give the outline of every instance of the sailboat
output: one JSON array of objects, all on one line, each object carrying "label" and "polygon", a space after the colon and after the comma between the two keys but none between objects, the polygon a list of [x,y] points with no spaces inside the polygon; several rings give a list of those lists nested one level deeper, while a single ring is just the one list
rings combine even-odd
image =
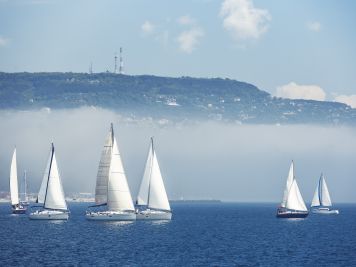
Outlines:
[{"label": "sailboat", "polygon": [[138,195],[136,202],[137,208],[136,212],[137,214],[137,219],[165,220],[170,220],[172,216],[170,205],[168,199],[163,181],[155,151],[154,149],[153,138],[151,138],[149,150],[145,167],[143,176]]},{"label": "sailboat", "polygon": [[321,174],[317,187],[315,191],[311,206],[312,208],[312,213],[325,214],[339,214],[339,211],[330,209],[332,206],[332,204],[328,188],[323,174]]},{"label": "sailboat", "polygon": [[19,198],[18,186],[17,167],[16,152],[16,148],[15,148],[13,153],[10,170],[10,192],[12,209],[12,213],[17,214],[22,214],[26,213],[27,208],[20,203]]},{"label": "sailboat", "polygon": [[29,204],[27,192],[27,174],[26,169],[24,172],[22,184],[21,185],[22,189],[20,195],[20,204],[25,207],[28,206],[29,206]]},{"label": "sailboat", "polygon": [[283,198],[282,202],[280,206],[277,211],[277,218],[304,218],[308,216],[308,211],[304,201],[301,195],[294,173],[294,162],[292,161],[289,171]]},{"label": "sailboat", "polygon": [[[128,185],[117,143],[115,138],[112,123],[110,129],[110,130],[102,151],[101,158],[99,164],[96,183],[95,198],[95,205],[89,207],[89,209],[86,213],[86,218],[90,220],[122,221],[135,220],[136,216],[134,207],[130,191]],[[99,210],[99,206],[104,208],[104,210]],[[96,207],[98,210],[91,210]]]},{"label": "sailboat", "polygon": [[59,173],[59,171],[55,155],[55,150],[52,142],[51,148],[50,155],[48,159],[47,164],[44,175],[41,185],[40,190],[37,197],[36,203],[41,204],[41,208],[34,211],[30,213],[29,218],[36,220],[67,220],[69,216],[69,213],[64,194]]}]

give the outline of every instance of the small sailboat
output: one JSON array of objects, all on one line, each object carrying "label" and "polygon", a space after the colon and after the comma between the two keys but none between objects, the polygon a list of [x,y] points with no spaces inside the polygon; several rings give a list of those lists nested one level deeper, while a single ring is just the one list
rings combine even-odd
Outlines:
[{"label": "small sailboat", "polygon": [[29,206],[29,204],[27,192],[27,172],[25,169],[22,182],[21,187],[20,200],[20,204],[25,207]]},{"label": "small sailboat", "polygon": [[277,211],[277,218],[304,218],[308,216],[308,211],[304,201],[301,195],[294,173],[294,162],[292,161],[289,172],[284,193],[283,199],[281,204]]},{"label": "small sailboat", "polygon": [[42,206],[35,206],[40,208],[30,213],[29,218],[35,220],[67,220],[69,216],[69,212],[67,207],[59,173],[59,171],[55,155],[55,150],[52,142],[50,154],[45,171],[44,175],[38,195],[36,202]]},{"label": "small sailboat", "polygon": [[27,209],[27,208],[20,203],[19,198],[18,186],[17,167],[16,152],[16,148],[15,148],[13,153],[10,170],[10,192],[12,209],[12,213],[15,214],[25,214]]},{"label": "small sailboat", "polygon": [[137,214],[137,219],[165,220],[171,220],[172,214],[165,188],[160,170],[153,143],[153,139],[152,137],[143,176],[138,195],[136,202],[137,208],[136,212]]},{"label": "small sailboat", "polygon": [[[115,138],[112,123],[109,134],[105,142],[102,152],[97,175],[95,195],[95,201],[96,205],[90,206],[86,213],[86,218],[89,220],[122,221],[128,221],[137,219],[130,191],[128,185],[117,143]],[[101,207],[106,208],[103,210],[91,210],[94,209],[98,209]]]},{"label": "small sailboat", "polygon": [[328,188],[323,174],[321,174],[317,187],[315,191],[311,206],[312,210],[311,208],[312,213],[325,214],[339,214],[338,210],[331,210],[332,204]]}]

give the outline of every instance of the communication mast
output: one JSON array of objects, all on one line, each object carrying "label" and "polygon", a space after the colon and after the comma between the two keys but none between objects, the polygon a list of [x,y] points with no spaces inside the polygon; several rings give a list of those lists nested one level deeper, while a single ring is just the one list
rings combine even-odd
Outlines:
[{"label": "communication mast", "polygon": [[119,70],[119,74],[124,74],[124,70],[123,67],[124,67],[123,63],[123,59],[122,55],[123,51],[122,47],[120,47],[120,63]]},{"label": "communication mast", "polygon": [[117,71],[117,55],[115,52],[114,63],[114,72],[116,75]]}]

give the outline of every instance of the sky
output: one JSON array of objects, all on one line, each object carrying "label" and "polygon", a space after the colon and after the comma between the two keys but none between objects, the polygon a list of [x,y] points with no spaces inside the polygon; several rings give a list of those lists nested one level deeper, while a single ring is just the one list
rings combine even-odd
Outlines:
[{"label": "sky", "polygon": [[304,125],[277,126],[273,125],[239,125],[227,123],[209,122],[164,125],[150,120],[131,121],[111,110],[88,108],[54,110],[44,109],[36,111],[0,111],[0,152],[0,191],[8,191],[10,163],[15,144],[17,149],[18,173],[20,177],[26,169],[29,191],[38,193],[50,149],[50,142],[54,142],[59,169],[65,193],[84,192],[94,193],[97,170],[105,139],[109,130],[110,122],[114,122],[114,129],[132,197],[136,198],[148,152],[150,137],[154,136],[156,152],[169,199],[219,199],[225,201],[252,202],[270,202],[279,203],[282,199],[291,160],[295,161],[295,174],[304,200],[310,203],[321,173],[325,174],[332,200],[337,203],[344,202],[356,202],[356,168],[356,127]]},{"label": "sky", "polygon": [[198,0],[176,1],[158,0],[154,1],[134,0],[130,1],[110,0],[0,0],[0,71],[11,72],[48,72],[57,71],[88,72],[91,62],[94,72],[114,71],[114,55],[123,46],[124,69],[126,74],[134,75],[149,74],[161,76],[226,77],[252,83],[274,95],[282,97],[335,101],[344,102],[356,108],[356,14],[356,2],[352,0],[290,0],[278,1],[256,0]]}]

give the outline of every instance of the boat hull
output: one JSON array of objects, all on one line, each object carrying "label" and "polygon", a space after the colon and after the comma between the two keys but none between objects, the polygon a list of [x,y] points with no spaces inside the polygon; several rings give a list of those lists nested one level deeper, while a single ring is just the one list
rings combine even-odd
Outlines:
[{"label": "boat hull", "polygon": [[171,220],[172,216],[172,214],[171,212],[157,211],[147,210],[143,210],[145,211],[141,211],[137,212],[136,216],[137,220]]},{"label": "boat hull", "polygon": [[304,218],[308,216],[309,212],[307,211],[287,210],[289,209],[278,208],[276,216],[278,218]]},{"label": "boat hull", "polygon": [[29,214],[29,218],[32,220],[68,220],[69,216],[69,213],[65,211],[44,210],[42,211],[36,211]]},{"label": "boat hull", "polygon": [[13,209],[12,212],[14,214],[26,214],[26,209]]},{"label": "boat hull", "polygon": [[136,220],[136,214],[133,212],[109,212],[103,211],[105,212],[87,212],[85,217],[87,218],[85,219],[96,221],[132,221]]},{"label": "boat hull", "polygon": [[16,205],[12,206],[12,213],[15,214],[26,214],[27,208],[27,207],[20,205]]},{"label": "boat hull", "polygon": [[317,214],[333,215],[335,215],[339,214],[339,210],[335,210],[325,209],[314,208],[313,210],[312,208],[312,213]]}]

